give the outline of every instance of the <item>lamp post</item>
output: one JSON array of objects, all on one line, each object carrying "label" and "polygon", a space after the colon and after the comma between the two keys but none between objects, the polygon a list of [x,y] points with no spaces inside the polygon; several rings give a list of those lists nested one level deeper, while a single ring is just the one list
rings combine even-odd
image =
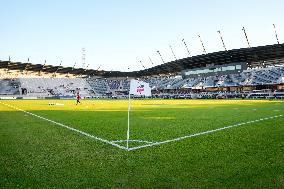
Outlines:
[{"label": "lamp post", "polygon": [[163,63],[165,63],[161,55],[160,51],[157,51],[157,52],[159,55]]},{"label": "lamp post", "polygon": [[244,27],[242,29],[244,33],[247,43],[249,48],[251,48],[247,35],[247,34]]},{"label": "lamp post", "polygon": [[100,64],[96,71],[98,71],[100,69],[101,65]]},{"label": "lamp post", "polygon": [[278,45],[279,43],[280,45],[279,41],[276,29],[275,24],[273,24],[275,35]]},{"label": "lamp post", "polygon": [[226,51],[227,51],[223,38],[221,34],[220,30],[216,31],[218,32],[222,43],[223,47],[225,50]]},{"label": "lamp post", "polygon": [[83,77],[83,75],[87,70],[90,64],[88,64],[85,68],[81,74],[81,77]]},{"label": "lamp post", "polygon": [[46,60],[45,60],[43,65],[42,66],[40,70],[39,68],[39,72],[38,75],[41,76],[41,70],[42,72],[46,64]]},{"label": "lamp post", "polygon": [[81,53],[82,57],[81,55],[82,66],[83,70],[85,68],[86,60],[86,49],[84,47],[81,49]]},{"label": "lamp post", "polygon": [[202,47],[203,47],[203,51],[206,55],[207,54],[206,50],[200,35],[197,36],[199,37]]},{"label": "lamp post", "polygon": [[173,55],[175,59],[176,61],[177,59],[175,55],[171,45],[169,45],[170,48]]},{"label": "lamp post", "polygon": [[184,43],[186,49],[189,56],[191,56],[190,52],[187,45],[184,38],[183,40],[182,38],[182,42]]},{"label": "lamp post", "polygon": [[142,66],[145,70],[146,69],[141,60],[139,62]]},{"label": "lamp post", "polygon": [[56,77],[56,74],[59,69],[59,68],[62,64],[62,59],[61,61],[55,72],[53,74],[54,77]]},{"label": "lamp post", "polygon": [[148,57],[152,65],[154,65],[154,64],[150,57]]},{"label": "lamp post", "polygon": [[76,65],[76,62],[75,62],[72,68],[73,71]]},{"label": "lamp post", "polygon": [[85,69],[84,71],[88,71],[87,70],[90,64],[88,64]]}]

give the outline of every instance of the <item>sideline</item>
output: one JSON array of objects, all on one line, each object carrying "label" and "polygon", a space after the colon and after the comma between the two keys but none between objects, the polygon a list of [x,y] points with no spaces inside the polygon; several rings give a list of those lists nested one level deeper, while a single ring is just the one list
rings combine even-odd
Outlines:
[{"label": "sideline", "polygon": [[87,133],[71,127],[63,124],[43,117],[32,113],[21,109],[11,105],[0,102],[0,104],[4,105],[16,110],[24,112],[28,114],[44,120],[55,124],[68,129],[72,131],[74,131],[83,135],[104,143],[109,144],[111,145],[127,151],[132,151],[137,150],[143,148],[155,146],[168,143],[185,139],[189,138],[206,134],[214,133],[215,132],[220,131],[234,127],[236,127],[253,123],[257,122],[266,121],[266,120],[278,118],[284,116],[282,115],[277,115],[258,119],[245,122],[238,123],[233,125],[227,126],[220,128],[206,131],[181,137],[176,138],[168,140],[157,142],[152,142],[140,140],[131,140],[129,141],[138,142],[142,142],[147,143],[147,144],[130,148],[125,147],[117,144],[118,143],[124,142],[126,140],[110,141],[101,138]]},{"label": "sideline", "polygon": [[90,134],[77,129],[71,127],[55,121],[51,120],[35,114],[21,109],[11,105],[1,102],[0,102],[1,104],[9,107],[16,110],[21,111],[28,114],[33,116],[44,120],[52,123],[57,125],[68,129],[75,132],[79,133],[83,135],[91,138],[102,142],[119,148],[125,150],[127,150],[127,148],[123,146],[119,145],[115,143]]},{"label": "sideline", "polygon": [[129,148],[126,150],[131,151],[143,148],[159,145],[176,141],[182,140],[188,138],[211,133],[235,127],[252,123],[263,121],[270,119],[273,119],[284,116],[282,115],[275,115],[277,116],[273,116],[262,118],[255,120],[244,122],[228,126],[223,127],[221,128],[210,130],[203,132],[198,133],[185,136],[168,140],[163,141],[159,142],[155,142],[151,144],[148,144],[135,147]]}]

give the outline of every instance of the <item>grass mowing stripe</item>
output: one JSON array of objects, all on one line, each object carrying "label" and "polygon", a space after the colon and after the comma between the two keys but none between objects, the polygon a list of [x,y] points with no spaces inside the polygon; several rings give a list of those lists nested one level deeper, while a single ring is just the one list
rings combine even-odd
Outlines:
[{"label": "grass mowing stripe", "polygon": [[235,127],[247,124],[257,121],[262,121],[270,119],[279,118],[277,117],[281,117],[284,115],[275,115],[277,116],[272,116],[264,118],[257,120],[247,121],[249,122],[244,122],[228,126],[227,126],[220,128],[207,131],[194,134],[181,137],[173,139],[163,141],[159,142],[151,143],[153,144],[148,144],[140,146],[134,147],[128,149],[126,150],[131,151],[143,148],[159,145],[171,142],[182,140],[188,138],[197,136],[201,135],[208,134],[219,131],[227,129],[234,127]]},{"label": "grass mowing stripe", "polygon": [[11,105],[0,102],[1,104],[9,107],[16,110],[21,111],[33,116],[44,120],[60,126],[68,129],[72,131],[74,131],[83,135],[91,138],[111,145],[119,148],[125,150],[127,150],[127,148],[125,147],[112,142],[105,139],[100,138],[96,136],[90,134],[79,130],[63,124],[43,117],[32,113],[21,109]]}]

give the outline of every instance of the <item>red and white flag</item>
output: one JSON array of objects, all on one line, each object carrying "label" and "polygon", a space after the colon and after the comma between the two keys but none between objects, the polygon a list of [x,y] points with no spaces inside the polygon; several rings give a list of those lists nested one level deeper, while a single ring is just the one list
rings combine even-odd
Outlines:
[{"label": "red and white flag", "polygon": [[144,81],[134,80],[134,79],[130,81],[130,94],[136,95],[151,96],[151,88],[149,87],[149,83],[143,82]]}]

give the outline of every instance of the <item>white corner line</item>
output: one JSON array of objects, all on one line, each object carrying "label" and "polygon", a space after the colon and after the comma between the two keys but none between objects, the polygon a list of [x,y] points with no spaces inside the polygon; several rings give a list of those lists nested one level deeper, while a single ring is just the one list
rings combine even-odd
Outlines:
[{"label": "white corner line", "polygon": [[52,123],[57,125],[68,129],[72,131],[76,132],[93,139],[100,141],[104,143],[106,143],[119,148],[125,150],[129,150],[126,147],[122,146],[107,140],[90,134],[80,130],[74,128],[63,124],[49,119],[43,117],[27,111],[21,109],[11,105],[4,103],[0,102],[2,104],[16,110],[21,111],[28,114],[38,118]]},{"label": "white corner line", "polygon": [[117,141],[109,141],[82,131],[79,130],[63,124],[46,118],[21,109],[11,105],[0,102],[0,104],[2,104],[16,110],[21,111],[36,117],[52,123],[68,129],[72,131],[76,132],[91,138],[102,142],[119,148],[128,151],[132,151],[143,148],[159,145],[172,142],[181,140],[201,135],[208,134],[219,131],[227,129],[234,127],[241,126],[247,124],[249,124],[255,122],[265,121],[269,119],[274,119],[280,117],[284,116],[282,115],[277,115],[269,117],[262,118],[250,121],[238,123],[233,125],[226,126],[224,127],[206,131],[181,137],[163,141],[159,142],[151,142],[140,140],[132,140],[135,141],[148,142],[148,144],[143,145],[135,147],[129,148],[117,144],[115,143],[119,142],[123,140]]},{"label": "white corner line", "polygon": [[[151,144],[156,142],[151,142],[143,140],[129,140],[129,142],[135,142],[144,143]],[[117,140],[115,141],[109,141],[113,143],[118,143],[127,142],[127,140]]]},{"label": "white corner line", "polygon": [[168,140],[163,141],[159,142],[157,142],[150,144],[143,145],[135,147],[129,148],[126,150],[131,151],[143,148],[159,145],[171,142],[182,140],[188,138],[197,136],[201,135],[208,134],[219,131],[227,129],[234,127],[235,127],[247,124],[257,121],[264,121],[270,119],[272,119],[283,116],[284,115],[275,115],[277,116],[273,116],[260,119],[236,124],[228,126],[223,127],[221,128],[210,130],[203,132],[198,133],[185,136]]}]

